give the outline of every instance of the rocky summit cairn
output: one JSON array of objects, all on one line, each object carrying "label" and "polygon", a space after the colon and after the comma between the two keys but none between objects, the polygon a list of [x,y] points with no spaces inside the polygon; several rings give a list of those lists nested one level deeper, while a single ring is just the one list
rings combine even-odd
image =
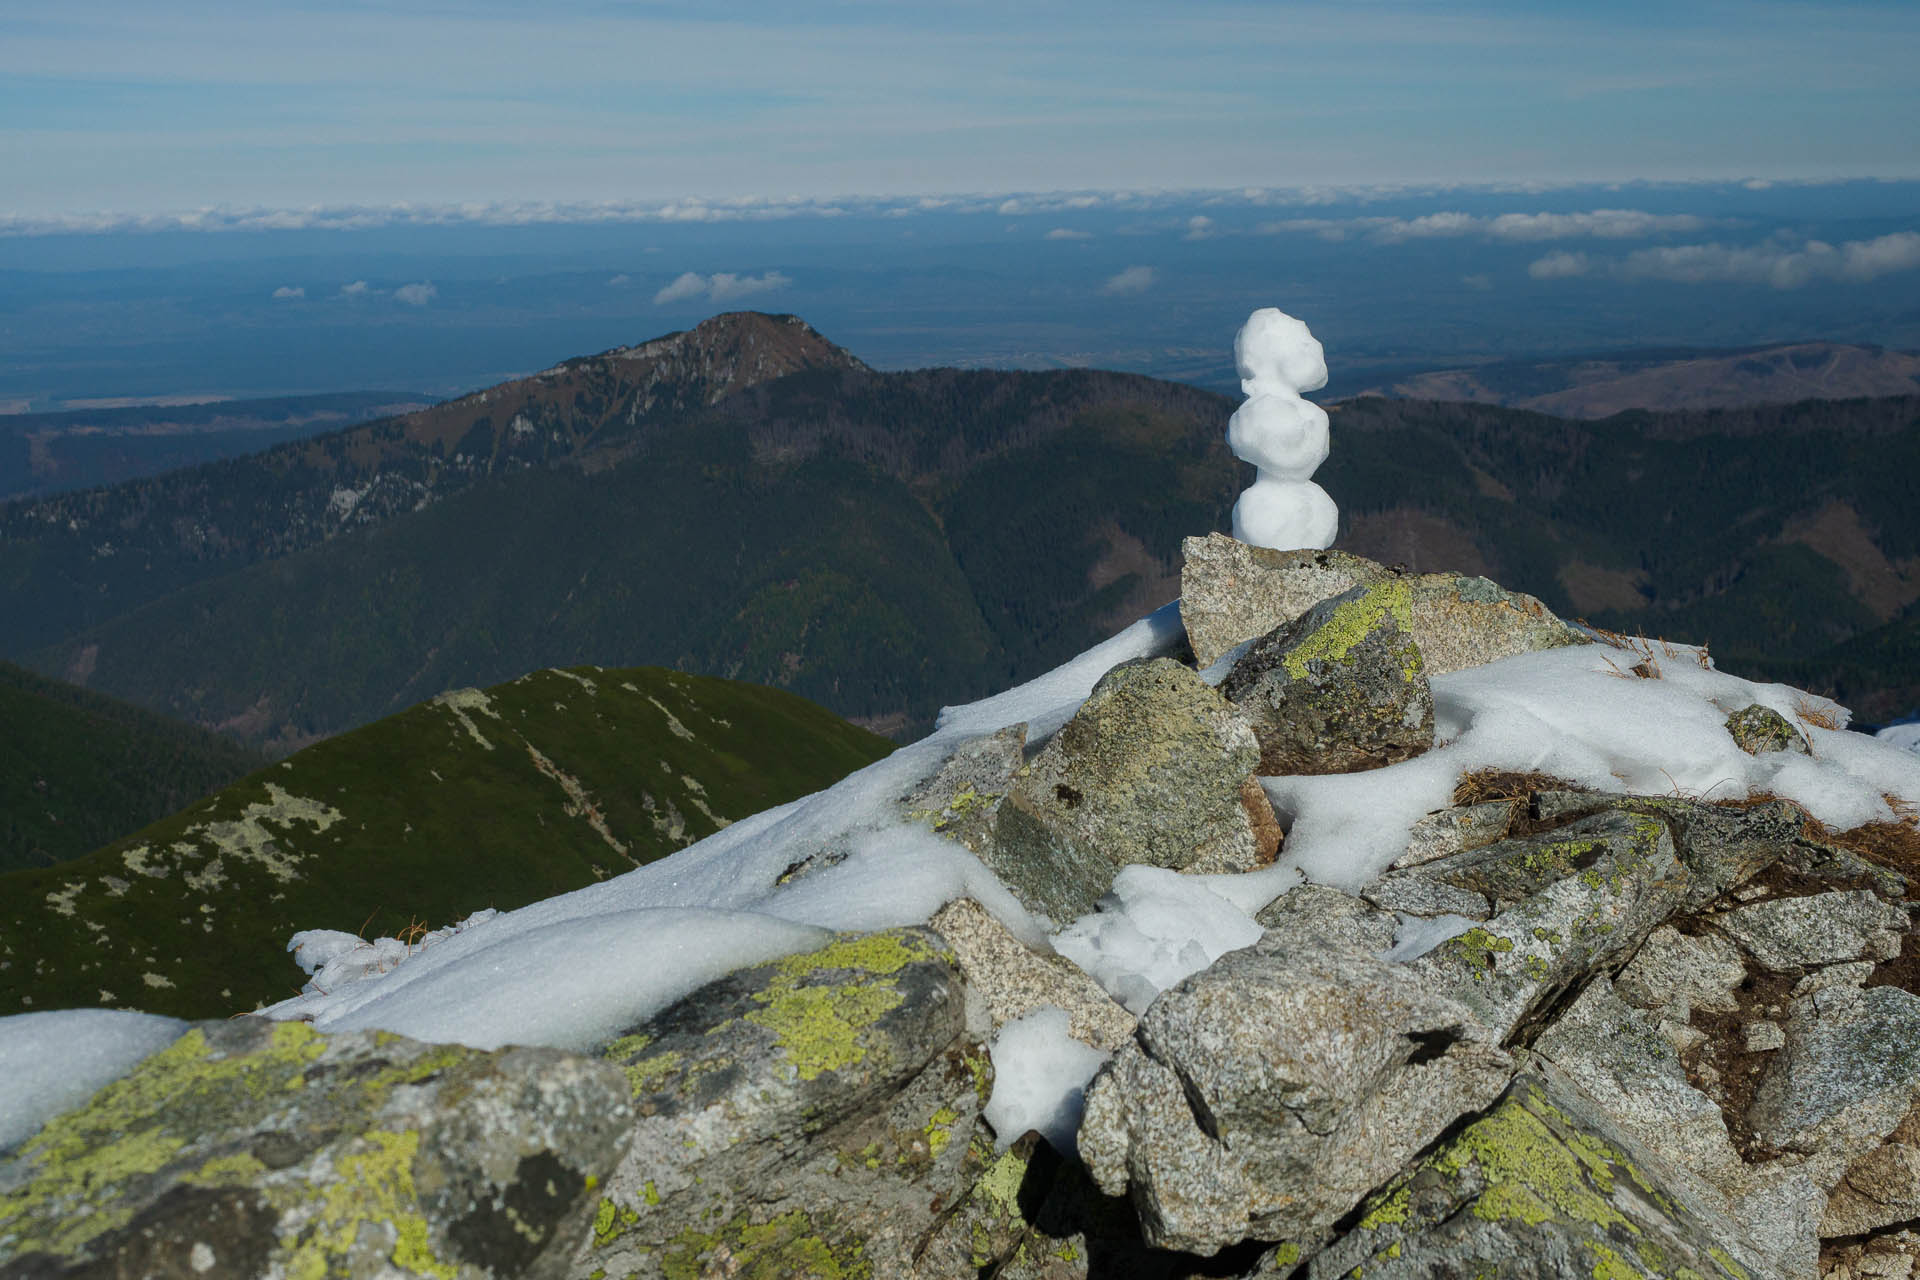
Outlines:
[{"label": "rocky summit cairn", "polygon": [[1280,549],[1325,548],[1336,538],[1339,513],[1330,496],[1310,479],[1329,453],[1329,423],[1326,411],[1302,398],[1302,393],[1324,388],[1328,376],[1322,347],[1301,321],[1272,307],[1254,311],[1235,338],[1235,358],[1246,400],[1229,420],[1227,436],[1233,455],[1257,467],[1256,481],[1238,498],[1233,513],[1233,536],[1249,544]]}]

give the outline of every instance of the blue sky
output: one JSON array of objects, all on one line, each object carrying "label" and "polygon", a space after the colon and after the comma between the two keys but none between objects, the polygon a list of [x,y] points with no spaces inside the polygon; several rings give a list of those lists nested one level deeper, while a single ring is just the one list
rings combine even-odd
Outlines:
[{"label": "blue sky", "polygon": [[1889,3],[1257,3],[860,3],[769,4],[587,3],[541,6],[469,0],[383,0],[379,3],[69,3],[0,14],[0,217],[43,218],[74,212],[518,201],[634,201],[757,196],[1260,187],[1407,182],[1477,183],[1920,176],[1919,4]]}]

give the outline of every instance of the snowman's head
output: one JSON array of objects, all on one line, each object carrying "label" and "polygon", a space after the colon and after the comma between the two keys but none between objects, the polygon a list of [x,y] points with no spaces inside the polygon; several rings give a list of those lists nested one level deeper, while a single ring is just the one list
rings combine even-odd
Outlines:
[{"label": "snowman's head", "polygon": [[1321,343],[1312,336],[1305,323],[1274,308],[1264,308],[1254,311],[1235,338],[1235,360],[1245,394],[1272,393],[1301,393],[1325,387],[1328,375]]}]

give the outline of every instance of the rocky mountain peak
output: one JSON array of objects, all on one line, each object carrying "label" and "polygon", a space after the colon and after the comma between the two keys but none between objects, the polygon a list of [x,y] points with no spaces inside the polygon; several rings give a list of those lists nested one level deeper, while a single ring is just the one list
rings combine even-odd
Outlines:
[{"label": "rocky mountain peak", "polygon": [[599,363],[617,375],[636,380],[702,383],[709,404],[730,393],[808,369],[866,370],[866,364],[825,338],[796,315],[743,311],[719,314],[686,331],[679,331],[633,346],[618,348],[594,356],[565,362],[561,370]]}]

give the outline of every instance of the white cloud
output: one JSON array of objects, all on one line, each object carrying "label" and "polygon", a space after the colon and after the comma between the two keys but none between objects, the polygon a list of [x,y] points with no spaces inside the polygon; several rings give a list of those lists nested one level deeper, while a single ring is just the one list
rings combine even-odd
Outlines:
[{"label": "white cloud", "polygon": [[1475,236],[1491,240],[1518,242],[1584,238],[1623,239],[1700,230],[1709,225],[1707,219],[1685,214],[1656,214],[1639,210],[1600,209],[1573,213],[1510,213],[1488,217],[1456,211],[1442,211],[1410,219],[1375,216],[1364,216],[1342,219],[1300,218],[1264,223],[1258,228],[1263,234],[1313,233],[1330,242],[1364,234],[1383,242]]},{"label": "white cloud", "polygon": [[1563,251],[1555,251],[1533,261],[1528,267],[1529,277],[1542,280],[1576,277],[1587,274],[1591,266],[1590,260],[1586,254]]},{"label": "white cloud", "polygon": [[1091,233],[1080,230],[1065,228],[1054,228],[1045,234],[1045,239],[1054,241],[1083,240],[1092,238]]},{"label": "white cloud", "polygon": [[655,294],[654,301],[657,305],[675,302],[699,296],[705,293],[709,287],[706,278],[694,272],[685,272]]},{"label": "white cloud", "polygon": [[296,286],[281,286],[274,290],[271,296],[275,300],[296,299],[302,299],[306,296],[304,287]]},{"label": "white cloud", "polygon": [[660,305],[697,298],[705,298],[716,303],[725,303],[756,294],[785,288],[793,283],[791,278],[778,271],[770,270],[759,276],[717,273],[709,277],[686,271],[655,294],[654,302]]},{"label": "white cloud", "polygon": [[1606,264],[1590,260],[1585,254],[1551,253],[1529,265],[1529,274],[1538,280],[1577,276],[1604,269],[1619,277],[1696,284],[1721,283],[1763,285],[1786,291],[1819,282],[1867,282],[1888,275],[1920,268],[1920,232],[1906,231],[1838,245],[1811,239],[1796,244],[1780,238],[1749,245],[1713,243],[1652,247],[1634,251],[1622,259]]},{"label": "white cloud", "polygon": [[792,283],[789,277],[777,271],[769,271],[758,277],[734,275],[729,273],[717,273],[711,278],[710,295],[714,302],[726,302],[760,293],[784,288]]},{"label": "white cloud", "polygon": [[619,273],[610,278],[607,282],[608,287],[616,287],[623,286],[630,283],[630,277],[625,273]]},{"label": "white cloud", "polygon": [[1493,282],[1490,276],[1484,273],[1461,276],[1461,283],[1470,289],[1483,292],[1493,289]]},{"label": "white cloud", "polygon": [[1209,238],[1213,235],[1214,220],[1204,215],[1196,215],[1189,218],[1187,224],[1187,232],[1183,238],[1190,241],[1195,241]]},{"label": "white cloud", "polygon": [[437,287],[430,282],[421,282],[401,286],[394,291],[394,300],[409,305],[419,307],[425,306],[437,296]]},{"label": "white cloud", "polygon": [[1109,295],[1126,295],[1142,293],[1156,284],[1157,272],[1152,266],[1131,266],[1109,278],[1101,288],[1101,293]]},{"label": "white cloud", "polygon": [[1574,238],[1640,238],[1656,234],[1696,231],[1708,226],[1707,220],[1694,215],[1677,214],[1663,215],[1636,210],[1601,209],[1582,213],[1501,214],[1490,221],[1486,229],[1493,238],[1522,241]]},{"label": "white cloud", "polygon": [[356,297],[364,295],[369,292],[369,284],[364,280],[358,280],[341,286],[340,291],[341,296],[350,297]]}]

